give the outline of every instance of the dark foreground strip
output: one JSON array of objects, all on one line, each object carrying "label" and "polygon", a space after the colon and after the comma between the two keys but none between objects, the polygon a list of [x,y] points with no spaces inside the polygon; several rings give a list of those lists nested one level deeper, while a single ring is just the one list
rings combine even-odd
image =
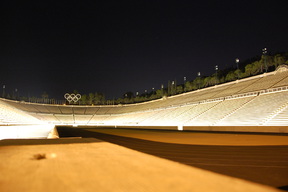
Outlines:
[{"label": "dark foreground strip", "polygon": [[95,132],[96,128],[92,131],[73,128],[58,128],[59,137],[73,137],[94,138],[98,139],[119,145],[135,150],[170,160],[222,174],[240,178],[286,190],[288,189],[288,146],[213,146],[180,144],[164,143],[133,138],[112,135]]}]

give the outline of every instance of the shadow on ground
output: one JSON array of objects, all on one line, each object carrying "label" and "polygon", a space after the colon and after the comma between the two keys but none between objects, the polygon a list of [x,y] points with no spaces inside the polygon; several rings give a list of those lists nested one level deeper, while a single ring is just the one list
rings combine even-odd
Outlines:
[{"label": "shadow on ground", "polygon": [[288,191],[288,185],[279,187],[278,188],[282,190]]}]

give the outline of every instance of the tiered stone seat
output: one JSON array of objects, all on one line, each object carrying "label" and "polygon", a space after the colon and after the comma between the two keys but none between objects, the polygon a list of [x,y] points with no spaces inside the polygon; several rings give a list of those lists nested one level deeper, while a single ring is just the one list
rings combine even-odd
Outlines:
[{"label": "tiered stone seat", "polygon": [[[0,111],[0,123],[18,122],[30,122],[32,115],[43,122],[57,124],[107,125],[127,125],[152,126],[164,125],[175,126],[181,125],[188,126],[241,126],[252,125],[256,126],[263,125],[284,125],[288,110],[286,109],[276,114],[288,101],[288,73],[287,68],[281,70],[231,82],[173,96],[143,103],[122,105],[96,106],[59,105],[36,104],[6,100],[1,100],[2,106],[6,105],[9,109]],[[19,118],[28,115],[26,119],[16,120],[17,113]],[[15,109],[17,111],[11,112]]]},{"label": "tiered stone seat", "polygon": [[257,91],[264,90],[273,87],[273,85],[274,85],[280,82],[288,76],[288,72],[283,72],[281,73],[277,73],[273,74],[273,73],[265,76],[258,81],[248,86],[244,89],[239,92],[242,93]]},{"label": "tiered stone seat", "polygon": [[75,122],[73,114],[55,114],[55,117],[63,124],[74,124]]},{"label": "tiered stone seat", "polygon": [[198,125],[212,126],[213,125],[219,120],[223,118],[227,115],[231,113],[236,110],[249,101],[255,97],[244,97],[246,98],[228,99],[223,101],[216,105],[212,108],[206,112],[197,117],[198,118],[193,119],[193,124]]},{"label": "tiered stone seat", "polygon": [[255,125],[260,125],[262,121],[264,121],[269,115],[273,113],[273,111],[277,109],[288,101],[288,96],[287,92],[279,92],[277,93],[262,94],[262,95],[256,97],[248,103],[241,108],[237,110],[232,114],[216,124],[218,125],[235,126],[252,125],[257,126]]},{"label": "tiered stone seat", "polygon": [[0,124],[4,125],[7,124],[37,124],[41,123],[41,121],[20,110],[0,100]]},{"label": "tiered stone seat", "polygon": [[264,124],[267,126],[288,126],[287,120],[288,118],[288,108],[285,108],[284,110],[279,113],[271,119],[266,123]]}]

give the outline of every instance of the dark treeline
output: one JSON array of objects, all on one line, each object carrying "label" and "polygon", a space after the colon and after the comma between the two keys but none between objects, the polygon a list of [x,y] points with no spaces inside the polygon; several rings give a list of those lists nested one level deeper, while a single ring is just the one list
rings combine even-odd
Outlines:
[{"label": "dark treeline", "polygon": [[235,67],[221,69],[221,65],[217,70],[215,68],[215,73],[209,76],[203,76],[202,77],[200,73],[195,79],[191,81],[187,81],[183,84],[177,85],[177,82],[175,81],[168,82],[168,87],[159,89],[151,92],[138,95],[139,94],[134,95],[132,92],[128,92],[123,95],[123,97],[116,100],[116,104],[137,103],[151,100],[178,94],[212,86],[244,78],[256,75],[267,72],[273,71],[280,65],[284,64],[288,64],[288,53],[278,53],[271,55],[265,53],[261,56],[256,57],[243,61],[235,61]]},{"label": "dark treeline", "polygon": [[[49,98],[48,93],[42,93],[41,98],[33,97],[20,97],[16,90],[11,93],[5,93],[3,90],[2,97],[5,98],[24,101],[38,103],[61,104],[100,105],[108,105],[125,104],[138,103],[152,100],[174,95],[183,93],[224,83],[256,75],[267,72],[273,71],[280,65],[284,64],[288,65],[288,52],[286,53],[267,54],[264,51],[262,56],[255,57],[244,61],[235,60],[235,67],[233,67],[222,69],[220,65],[219,68],[215,69],[215,73],[209,76],[203,76],[202,77],[200,73],[194,80],[190,81],[185,81],[185,83],[177,85],[177,80],[169,81],[167,87],[165,87],[162,85],[160,89],[154,90],[154,89],[150,92],[145,91],[144,93],[140,94],[137,91],[135,94],[132,92],[125,92],[121,98],[109,100],[105,99],[105,95],[98,92],[94,93],[82,94],[80,99],[76,102],[68,102],[64,100],[58,100]],[[74,90],[73,93],[78,94],[78,90]]]}]

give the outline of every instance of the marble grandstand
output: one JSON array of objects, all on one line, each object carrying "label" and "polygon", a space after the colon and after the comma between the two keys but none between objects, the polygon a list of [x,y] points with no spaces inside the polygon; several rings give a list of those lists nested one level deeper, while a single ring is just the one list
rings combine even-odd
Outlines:
[{"label": "marble grandstand", "polygon": [[[14,133],[21,131],[24,132],[33,125],[43,134],[47,136],[54,126],[68,125],[78,127],[98,126],[134,128],[144,128],[186,130],[227,131],[264,132],[288,132],[288,68],[285,64],[278,67],[275,71],[239,80],[173,96],[139,104],[115,105],[84,106],[80,105],[62,105],[40,104],[9,100],[0,98],[0,133],[15,128]],[[16,137],[25,137],[20,134]]]}]

